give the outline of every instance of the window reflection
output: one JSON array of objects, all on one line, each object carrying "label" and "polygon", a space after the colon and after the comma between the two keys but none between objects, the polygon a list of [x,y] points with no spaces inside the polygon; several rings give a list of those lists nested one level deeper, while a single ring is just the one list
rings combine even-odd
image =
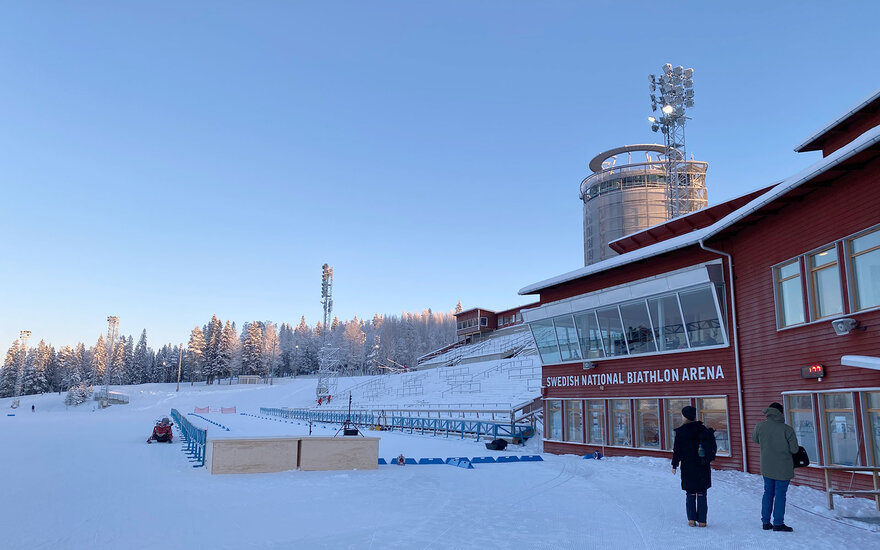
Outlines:
[{"label": "window reflection", "polygon": [[530,324],[537,349],[544,364],[559,362],[561,356],[558,348],[555,330],[552,319],[537,321]]},{"label": "window reflection", "polygon": [[597,310],[596,312],[603,339],[605,349],[608,356],[612,356],[627,355],[627,350],[626,343],[619,314],[617,307],[611,307]]},{"label": "window reflection", "polygon": [[695,290],[680,292],[679,297],[691,347],[697,347],[710,346],[724,343],[720,324],[713,294],[708,287]]},{"label": "window reflection", "polygon": [[799,444],[805,448],[810,459],[814,463],[818,461],[818,454],[817,433],[811,395],[791,395],[787,397],[788,402],[789,422],[795,431]]},{"label": "window reflection", "polygon": [[556,317],[554,321],[558,343],[562,361],[577,360],[581,360],[581,355],[574,323],[572,316]]},{"label": "window reflection", "polygon": [[656,338],[656,344],[660,351],[683,349],[687,349],[687,340],[676,295],[671,295],[647,300]]},{"label": "window reflection", "polygon": [[621,305],[620,310],[628,346],[629,353],[633,354],[654,352],[657,350],[654,341],[653,333],[645,301],[641,301]]},{"label": "window reflection", "polygon": [[602,346],[602,337],[594,311],[590,311],[574,317],[578,331],[579,339],[584,356],[588,359],[605,357]]}]

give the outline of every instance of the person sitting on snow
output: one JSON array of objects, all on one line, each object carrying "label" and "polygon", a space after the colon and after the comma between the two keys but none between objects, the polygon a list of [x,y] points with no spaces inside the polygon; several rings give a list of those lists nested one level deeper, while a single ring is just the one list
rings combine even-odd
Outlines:
[{"label": "person sitting on snow", "polygon": [[150,437],[146,442],[151,444],[153,440],[160,442],[166,442],[171,443],[173,437],[172,428],[171,430],[172,425],[167,417],[164,417],[156,424]]}]

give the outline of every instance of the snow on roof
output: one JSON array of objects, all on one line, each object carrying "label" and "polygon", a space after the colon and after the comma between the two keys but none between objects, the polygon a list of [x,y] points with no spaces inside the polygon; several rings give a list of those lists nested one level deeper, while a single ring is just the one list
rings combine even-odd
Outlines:
[{"label": "snow on roof", "polygon": [[634,251],[617,256],[527,286],[518,291],[521,295],[535,293],[543,289],[567,282],[682,248],[693,245],[716,234],[792,190],[880,141],[880,127],[875,127],[844,147],[784,180],[766,193],[758,197],[711,225]]},{"label": "snow on roof", "polygon": [[827,132],[845,121],[857,112],[876,99],[880,98],[880,90],[878,90],[856,106],[826,125],[814,133],[794,149],[795,152],[802,152],[807,146]]}]

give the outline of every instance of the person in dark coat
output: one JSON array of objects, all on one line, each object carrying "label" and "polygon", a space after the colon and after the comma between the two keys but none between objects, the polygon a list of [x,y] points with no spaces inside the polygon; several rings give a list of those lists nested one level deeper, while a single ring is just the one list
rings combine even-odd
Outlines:
[{"label": "person in dark coat", "polygon": [[[785,423],[782,404],[775,402],[762,410],[767,419],[756,425],[752,438],[760,447],[760,465],[764,483],[764,492],[762,500],[762,525],[764,530],[790,532],[794,529],[784,524],[784,518],[787,490],[794,475],[793,455],[799,448],[797,437],[793,428]],[[773,521],[771,525],[771,511]]]},{"label": "person in dark coat", "polygon": [[682,409],[684,423],[674,430],[675,434],[672,461],[672,473],[676,474],[676,469],[681,465],[681,487],[686,493],[686,509],[688,524],[692,526],[707,527],[707,489],[711,487],[711,468],[708,462],[700,456],[701,440],[701,435],[709,430],[700,421],[696,421],[696,409],[692,406],[687,406]]}]

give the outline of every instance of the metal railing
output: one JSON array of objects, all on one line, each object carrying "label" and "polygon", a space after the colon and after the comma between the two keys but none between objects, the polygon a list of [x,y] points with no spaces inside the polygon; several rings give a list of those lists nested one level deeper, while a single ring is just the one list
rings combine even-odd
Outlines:
[{"label": "metal railing", "polygon": [[176,409],[171,409],[171,415],[173,420],[177,425],[180,432],[185,442],[184,450],[189,457],[191,462],[197,462],[192,467],[204,467],[205,463],[205,459],[207,438],[207,428],[203,429],[195,427],[186,417],[182,416]]}]

